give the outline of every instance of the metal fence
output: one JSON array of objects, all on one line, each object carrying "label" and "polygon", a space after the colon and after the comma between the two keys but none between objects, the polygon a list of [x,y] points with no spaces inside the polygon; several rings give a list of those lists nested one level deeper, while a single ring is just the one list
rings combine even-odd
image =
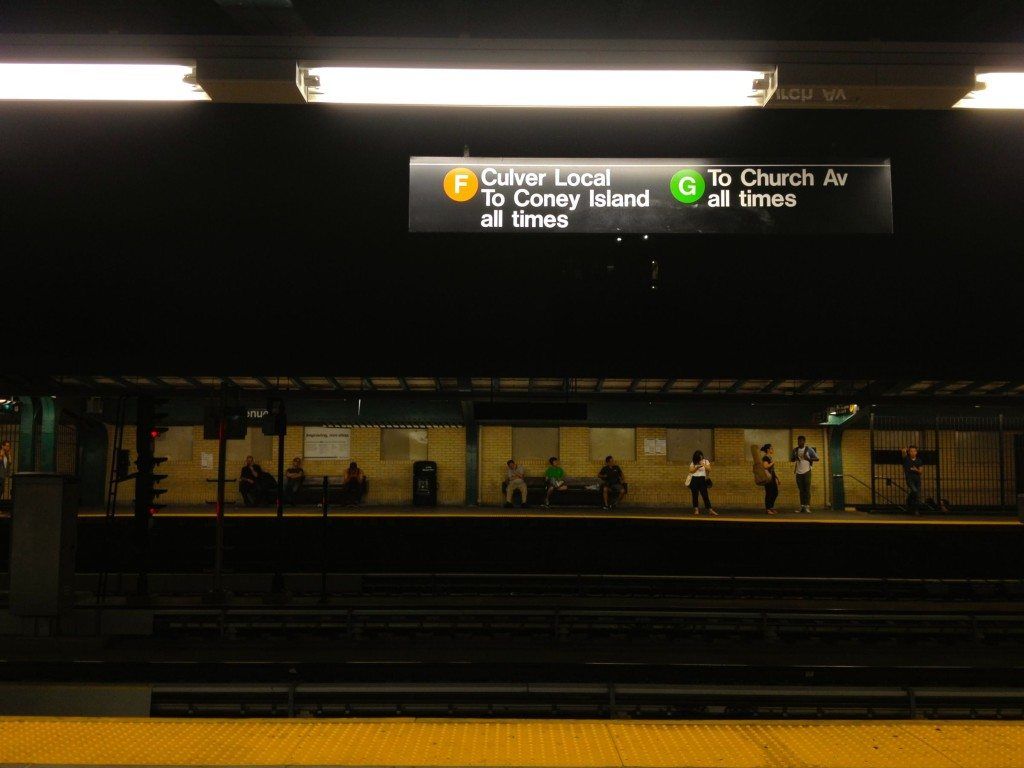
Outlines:
[{"label": "metal fence", "polygon": [[[0,419],[0,442],[7,441],[11,441],[13,461],[13,467],[16,471],[18,458],[17,454],[18,450],[19,425],[16,416],[12,415],[6,415]],[[12,479],[9,477],[4,481],[0,481],[4,485],[0,494],[0,499],[10,499]]]},{"label": "metal fence", "polygon": [[[56,435],[56,469],[58,473],[78,477],[81,447],[79,436],[79,426],[74,417],[65,414],[58,425]],[[21,424],[16,414],[0,416],[0,442],[11,441],[14,469],[21,470],[19,455],[21,448]],[[34,449],[35,461],[28,471],[37,471],[41,469],[42,438],[37,429],[34,436]]]},{"label": "metal fence", "polygon": [[1009,428],[1002,415],[968,416],[936,416],[929,419],[872,414],[871,422],[872,507],[900,507],[906,504],[908,493],[902,466],[903,450],[912,444],[918,447],[923,464],[921,497],[927,507],[938,511],[949,509],[985,511],[1012,507],[1015,497],[1014,431]]}]

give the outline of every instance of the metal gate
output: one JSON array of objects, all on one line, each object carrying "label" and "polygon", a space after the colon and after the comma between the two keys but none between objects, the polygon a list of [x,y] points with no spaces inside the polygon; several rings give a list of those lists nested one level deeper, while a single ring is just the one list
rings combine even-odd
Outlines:
[{"label": "metal gate", "polygon": [[[55,435],[55,468],[57,473],[78,477],[80,463],[80,452],[79,425],[75,416],[68,414],[62,414]],[[21,430],[21,423],[17,415],[6,415],[0,419],[0,442],[11,441],[14,469],[19,470],[19,458]],[[35,461],[28,471],[40,471],[42,464],[42,436],[37,428],[33,438]],[[37,425],[39,417],[37,413]]]},{"label": "metal gate", "polygon": [[[0,443],[7,441],[11,442],[12,460],[12,469],[9,475],[16,471],[18,466],[17,462],[18,440],[20,431],[17,416],[13,414],[4,414],[0,419]],[[0,499],[9,500],[11,496],[12,477],[8,476],[5,480],[0,480],[3,487]]]},{"label": "metal gate", "polygon": [[871,414],[872,507],[905,509],[909,492],[902,469],[903,449],[916,444],[923,463],[922,490],[921,496],[927,508],[937,511],[953,510],[990,511],[1009,507],[1015,481],[1012,455],[1008,449],[1004,420],[1001,415],[981,416],[936,416],[928,419]]}]

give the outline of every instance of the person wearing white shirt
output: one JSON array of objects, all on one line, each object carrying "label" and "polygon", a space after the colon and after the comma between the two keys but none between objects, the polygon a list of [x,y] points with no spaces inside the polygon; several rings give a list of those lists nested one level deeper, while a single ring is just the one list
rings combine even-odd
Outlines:
[{"label": "person wearing white shirt", "polygon": [[520,467],[513,459],[507,460],[507,477],[506,500],[505,507],[510,509],[513,505],[513,495],[516,490],[520,491],[521,499],[521,507],[527,507],[527,496],[528,490],[525,469]]},{"label": "person wearing white shirt", "polygon": [[694,515],[699,515],[699,497],[703,499],[705,510],[714,517],[718,514],[711,506],[708,490],[710,484],[709,473],[712,464],[699,449],[693,453],[692,461],[689,467],[689,474],[687,480],[687,484],[691,492]]},{"label": "person wearing white shirt", "polygon": [[818,455],[813,447],[807,446],[805,436],[801,435],[797,441],[797,445],[791,453],[791,461],[795,466],[795,477],[799,492],[801,506],[797,513],[811,513],[810,505],[811,493],[811,482],[813,463],[819,460]]}]

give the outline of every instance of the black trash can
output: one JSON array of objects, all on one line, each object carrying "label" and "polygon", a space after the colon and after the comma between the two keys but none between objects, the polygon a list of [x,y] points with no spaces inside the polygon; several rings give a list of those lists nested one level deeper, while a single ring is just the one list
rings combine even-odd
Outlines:
[{"label": "black trash can", "polygon": [[437,505],[437,464],[432,461],[416,461],[413,465],[413,506],[428,506],[432,507]]}]

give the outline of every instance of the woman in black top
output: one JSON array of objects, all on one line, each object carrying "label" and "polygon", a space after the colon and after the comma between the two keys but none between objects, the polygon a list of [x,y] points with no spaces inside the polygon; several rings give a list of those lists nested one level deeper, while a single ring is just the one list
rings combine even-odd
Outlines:
[{"label": "woman in black top", "polygon": [[767,513],[771,515],[777,514],[775,507],[775,503],[779,494],[779,479],[776,473],[775,467],[775,463],[773,458],[774,450],[771,444],[765,444],[760,449],[763,454],[762,463],[769,477],[768,482],[764,485],[765,493],[765,508]]},{"label": "woman in black top", "polygon": [[239,490],[246,506],[256,506],[262,500],[262,468],[254,462],[252,455],[246,457],[245,462],[241,470],[239,482]]}]

